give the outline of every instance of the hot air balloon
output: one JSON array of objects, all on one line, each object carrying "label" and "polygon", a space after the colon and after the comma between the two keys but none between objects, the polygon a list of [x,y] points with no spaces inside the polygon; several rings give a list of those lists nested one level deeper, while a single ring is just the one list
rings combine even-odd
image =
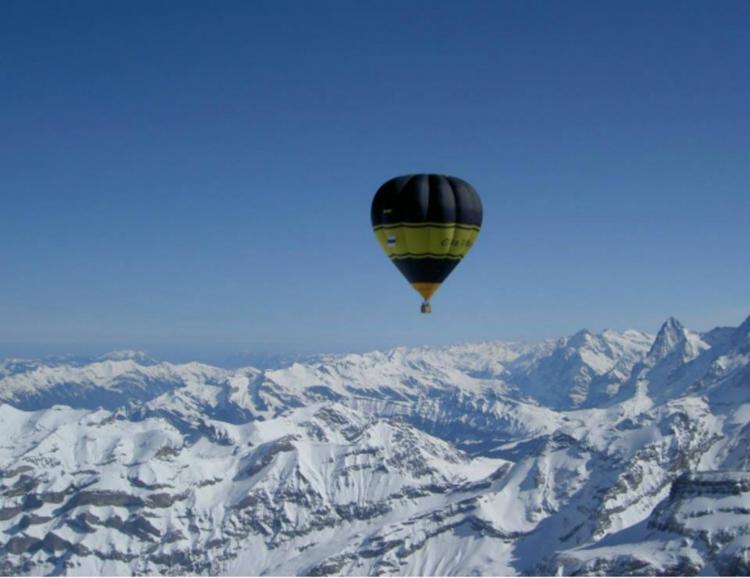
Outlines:
[{"label": "hot air balloon", "polygon": [[375,194],[371,208],[371,221],[377,239],[385,253],[413,287],[423,298],[421,313],[431,313],[430,300],[440,286],[471,248],[479,234],[482,221],[482,206],[478,193],[469,183],[456,177],[432,174],[418,174],[396,177],[383,184]]}]

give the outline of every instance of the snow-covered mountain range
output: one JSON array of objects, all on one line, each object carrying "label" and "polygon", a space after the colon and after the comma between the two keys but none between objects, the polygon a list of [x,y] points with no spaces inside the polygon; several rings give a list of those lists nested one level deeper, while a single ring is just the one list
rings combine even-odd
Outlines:
[{"label": "snow-covered mountain range", "polygon": [[498,342],[318,357],[277,369],[225,369],[198,363],[174,364],[155,361],[138,352],[120,352],[85,362],[6,359],[0,362],[0,574],[382,574],[745,574],[750,573],[750,318],[738,327],[695,333],[669,318],[655,337],[639,331],[589,333],[535,344]]}]

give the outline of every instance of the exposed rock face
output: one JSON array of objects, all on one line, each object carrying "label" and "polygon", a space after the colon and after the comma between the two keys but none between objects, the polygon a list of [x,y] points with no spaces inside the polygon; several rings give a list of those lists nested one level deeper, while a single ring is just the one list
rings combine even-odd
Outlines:
[{"label": "exposed rock face", "polygon": [[86,364],[0,361],[0,424],[0,572],[7,574],[518,574],[641,575],[748,574],[750,562],[750,319],[738,328],[719,328],[700,336],[670,318],[654,340],[640,332],[593,334],[584,330],[571,337],[535,345],[493,343],[319,358],[268,371],[159,363],[128,351]]}]

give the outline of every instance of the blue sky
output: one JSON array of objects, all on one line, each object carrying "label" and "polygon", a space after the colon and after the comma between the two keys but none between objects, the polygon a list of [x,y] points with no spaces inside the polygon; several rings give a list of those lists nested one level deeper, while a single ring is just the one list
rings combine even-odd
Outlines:
[{"label": "blue sky", "polygon": [[[749,2],[24,2],[4,1],[0,9],[0,356],[100,352],[117,347],[140,348],[171,357],[202,357],[241,352],[302,353],[497,339],[538,339],[589,329],[636,327],[654,331],[669,314],[698,329],[741,322],[750,312],[750,72]],[[419,299],[380,251],[369,226],[372,193],[389,177],[412,172],[444,172],[469,180],[482,195],[486,216],[478,243],[433,300],[433,316],[418,314]]]}]

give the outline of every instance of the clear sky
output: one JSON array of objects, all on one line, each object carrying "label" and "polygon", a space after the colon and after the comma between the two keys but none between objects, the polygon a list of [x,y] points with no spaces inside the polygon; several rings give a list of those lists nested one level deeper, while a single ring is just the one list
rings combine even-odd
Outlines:
[{"label": "clear sky", "polygon": [[[669,314],[698,329],[741,322],[750,312],[750,2],[500,2],[287,2],[135,2],[4,1],[0,3],[0,356],[99,352],[121,347],[145,349],[160,355],[202,357],[241,352],[301,353],[500,339],[535,339],[572,333],[582,327],[655,330]],[[380,251],[369,225],[369,207],[376,188],[391,176],[416,172],[439,172],[463,177],[476,187],[484,202],[484,226],[476,246],[433,300],[433,315],[419,315],[419,298]]]}]

